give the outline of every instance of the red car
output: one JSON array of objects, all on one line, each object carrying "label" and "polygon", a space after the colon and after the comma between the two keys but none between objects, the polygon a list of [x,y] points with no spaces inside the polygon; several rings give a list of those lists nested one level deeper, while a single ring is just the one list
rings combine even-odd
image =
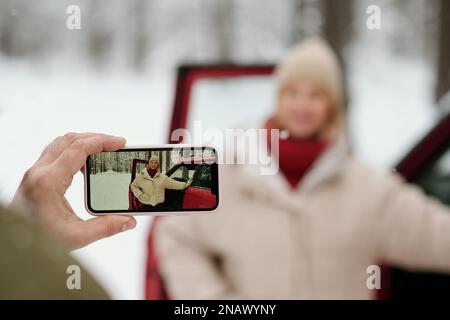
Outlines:
[{"label": "red car", "polygon": [[[228,120],[233,119],[235,110],[239,110],[240,116],[253,113],[259,110],[265,111],[265,103],[271,97],[265,96],[266,84],[270,81],[274,66],[250,66],[222,65],[220,66],[184,66],[179,69],[177,83],[175,100],[170,129],[169,133],[178,128],[188,128],[191,124],[189,120],[192,114],[215,114],[216,110],[206,109],[212,106],[220,111],[221,117],[212,117],[208,119],[212,126],[221,128],[217,123],[224,123]],[[395,168],[398,173],[403,176],[405,180],[420,187],[428,194],[437,198],[446,204],[450,206],[450,113],[446,113],[430,132],[411,150]],[[382,281],[382,289],[377,292],[380,299],[397,298],[422,298],[429,299],[450,297],[450,275],[426,272],[412,272],[387,266],[383,268]],[[157,258],[154,254],[152,233],[150,232],[148,240],[148,251],[146,289],[146,299],[167,299],[162,278],[159,276]],[[222,83],[221,90],[223,95],[219,97],[215,96],[213,101],[201,101],[209,96],[200,91],[217,92],[217,83]],[[450,93],[444,103],[443,109],[450,110]],[[249,103],[245,100],[246,95],[251,96],[253,100]],[[235,99],[235,93],[245,95],[239,99]],[[238,91],[231,91],[235,82]],[[229,104],[224,104],[222,100],[227,100]],[[225,115],[228,110],[230,116]]]},{"label": "red car", "polygon": [[[208,209],[215,208],[217,204],[217,180],[214,176],[217,168],[214,157],[200,157],[192,158],[182,159],[165,174],[177,181],[185,182],[192,178],[193,180],[190,186],[184,190],[165,190],[165,205],[168,210],[193,209]],[[134,180],[137,174],[144,170],[148,161],[140,159],[134,159],[132,165],[131,178],[129,190],[129,210],[135,211],[142,205],[134,195],[131,190],[131,184]]]}]

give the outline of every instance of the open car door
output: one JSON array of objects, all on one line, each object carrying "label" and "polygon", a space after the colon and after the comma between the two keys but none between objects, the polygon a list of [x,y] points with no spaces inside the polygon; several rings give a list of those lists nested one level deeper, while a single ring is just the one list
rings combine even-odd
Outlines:
[{"label": "open car door", "polygon": [[136,198],[131,190],[131,184],[134,180],[137,174],[139,174],[144,170],[146,166],[148,161],[147,160],[137,159],[133,159],[132,163],[131,174],[131,180],[129,186],[129,210],[133,210],[134,211],[139,209],[142,205],[143,204],[137,200],[139,199]]},{"label": "open car door", "polygon": [[[447,112],[437,124],[404,158],[396,167],[397,172],[403,176],[405,180],[420,187],[426,194],[439,200],[450,207],[450,112]],[[444,299],[450,296],[450,275],[442,273],[432,272],[412,272],[408,270],[397,268],[391,268],[383,275],[383,279],[388,282],[384,291],[386,297],[395,298],[432,299]]]},{"label": "open car door", "polygon": [[[273,77],[274,65],[194,65],[192,66],[182,66],[178,70],[174,104],[168,135],[168,143],[180,143],[184,141],[171,140],[171,133],[177,129],[192,129],[196,120],[201,120],[204,130],[211,128],[225,129],[245,125],[242,120],[253,125],[255,121],[262,120],[272,112],[275,99],[275,89]],[[157,222],[158,217],[153,222],[148,239],[148,251],[145,296],[150,300],[170,298],[165,289],[163,280],[158,269],[158,261],[154,249],[153,229]],[[185,196],[183,200],[183,206],[193,206],[193,202],[201,195],[205,206],[210,206],[209,201],[214,201],[217,191],[208,187],[208,172],[204,171],[193,181],[193,185],[185,191]],[[177,199],[177,196],[167,194],[168,198]],[[175,169],[168,171],[169,176],[175,173]],[[204,197],[207,192],[209,197]],[[236,117],[238,111],[240,116]]]},{"label": "open car door", "polygon": [[215,206],[217,202],[217,195],[218,191],[213,183],[212,172],[212,166],[209,164],[199,164],[196,169],[194,174],[192,183],[190,187],[186,189],[183,201],[183,208],[211,208]]},{"label": "open car door", "polygon": [[[234,128],[243,125],[253,125],[258,121],[263,121],[273,112],[275,99],[275,85],[273,75],[274,66],[270,65],[248,65],[244,66],[234,65],[222,65],[218,66],[184,66],[179,68],[178,73],[174,105],[169,133],[169,143],[179,143],[170,138],[172,132],[180,128],[193,130],[195,121],[201,121],[202,130]],[[239,112],[239,117],[235,116]]]},{"label": "open car door", "polygon": [[[173,166],[166,174],[169,177],[177,181],[182,182],[187,182],[191,178],[192,178],[195,172],[196,168],[196,164],[188,164],[180,163]],[[165,189],[165,204],[169,207],[175,209],[182,209],[186,190],[177,190]]]}]

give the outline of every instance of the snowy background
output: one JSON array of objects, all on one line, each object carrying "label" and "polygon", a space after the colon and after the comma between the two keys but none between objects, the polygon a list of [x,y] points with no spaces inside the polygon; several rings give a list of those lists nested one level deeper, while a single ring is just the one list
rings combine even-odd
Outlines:
[{"label": "snowy background", "polygon": [[[61,1],[3,0],[0,4],[0,140],[3,152],[0,162],[0,200],[7,203],[11,200],[25,170],[32,165],[46,145],[56,137],[70,131],[93,131],[125,136],[128,144],[143,145],[165,143],[174,95],[175,68],[182,63],[234,62],[239,63],[275,63],[286,49],[305,35],[319,33],[323,25],[317,1],[283,0],[244,0],[224,1],[202,0],[105,1],[99,0]],[[351,138],[355,153],[374,165],[390,168],[435,121],[440,111],[435,107],[436,65],[436,7],[431,0],[352,1],[351,39],[340,52],[346,64],[350,103],[348,117]],[[147,233],[152,219],[148,217],[138,217],[138,227],[134,230],[94,244],[74,253],[99,280],[115,299],[141,299],[144,295],[144,276]],[[217,116],[220,112],[208,113],[201,106],[216,101],[217,110],[226,109],[240,98],[229,99],[235,95],[245,96],[246,90],[228,86],[226,94],[216,85],[200,84],[193,98],[198,107],[192,119],[225,119]],[[66,197],[82,218],[89,218],[83,206],[83,178],[77,174]],[[68,31],[65,26],[66,8],[70,4],[79,4],[82,11],[82,30]],[[366,8],[371,4],[378,4],[382,10],[382,30],[371,31],[366,28]],[[247,87],[255,91],[264,87],[264,94],[254,98],[253,103],[266,96],[260,110],[270,110],[271,83],[255,81]],[[145,128],[137,121],[126,121],[129,117],[137,119],[146,118]],[[237,117],[233,112],[236,122],[246,122],[250,116]]]},{"label": "snowy background", "polygon": [[[188,157],[187,152],[189,151],[178,148],[167,151],[163,150],[130,151],[114,152],[103,152],[93,155],[89,158],[89,162],[90,204],[92,209],[100,211],[116,210],[127,211],[129,208],[129,188],[132,181],[133,159],[145,160],[145,163],[137,163],[135,167],[135,177],[145,170],[147,162],[151,156],[156,156],[159,160],[159,169],[161,173],[165,174],[184,157]],[[202,150],[192,150],[192,155],[202,155]]]},{"label": "snowy background", "polygon": [[131,179],[131,173],[116,172],[112,170],[109,170],[105,172],[95,174],[90,176],[91,200],[91,207],[95,210],[128,210],[129,202],[128,192]]}]

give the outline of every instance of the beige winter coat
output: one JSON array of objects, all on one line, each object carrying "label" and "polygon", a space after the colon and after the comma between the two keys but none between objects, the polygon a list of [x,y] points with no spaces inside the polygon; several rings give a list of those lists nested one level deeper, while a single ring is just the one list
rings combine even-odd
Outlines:
[{"label": "beige winter coat", "polygon": [[153,179],[149,174],[145,168],[134,180],[131,185],[131,189],[134,195],[141,203],[150,205],[154,206],[160,203],[164,203],[165,199],[165,189],[169,189],[182,190],[186,188],[186,183],[177,181],[171,178],[166,175],[159,172],[154,175]]},{"label": "beige winter coat", "polygon": [[437,201],[426,197],[418,188],[406,184],[396,175],[375,170],[348,155],[342,139],[329,148],[303,180],[299,189],[291,190],[280,173],[274,176],[260,176],[258,170],[249,166],[221,166],[220,206],[215,214],[203,214],[162,218],[156,226],[155,235],[161,270],[170,295],[177,299],[226,298],[230,297],[258,299],[262,298],[323,299],[368,299],[374,297],[375,291],[367,288],[368,266],[383,262],[415,270],[450,271],[450,211]]}]

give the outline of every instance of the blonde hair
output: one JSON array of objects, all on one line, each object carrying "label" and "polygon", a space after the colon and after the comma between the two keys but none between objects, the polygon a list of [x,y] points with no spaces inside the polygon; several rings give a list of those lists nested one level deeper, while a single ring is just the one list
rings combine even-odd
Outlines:
[{"label": "blonde hair", "polygon": [[[275,71],[277,84],[278,96],[277,104],[279,105],[280,96],[287,85],[295,81],[302,80],[315,82],[327,95],[329,102],[329,110],[330,118],[328,122],[327,127],[321,130],[320,136],[326,139],[332,139],[345,131],[344,120],[344,94],[342,70],[337,56],[331,47],[322,38],[311,38],[302,42],[291,48],[277,66]],[[276,110],[275,118],[279,126],[283,125],[280,118],[279,109]]]},{"label": "blonde hair", "polygon": [[146,165],[149,165],[150,161],[157,161],[158,163],[158,170],[160,166],[160,162],[159,157],[153,155],[153,157],[152,155],[148,161],[148,164]]}]

